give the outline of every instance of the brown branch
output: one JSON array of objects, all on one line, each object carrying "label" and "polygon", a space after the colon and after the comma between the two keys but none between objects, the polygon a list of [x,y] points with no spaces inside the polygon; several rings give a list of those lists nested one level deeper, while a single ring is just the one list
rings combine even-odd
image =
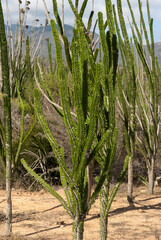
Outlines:
[{"label": "brown branch", "polygon": [[[50,103],[54,106],[60,109],[61,110],[63,110],[63,108],[59,105],[49,99],[49,98],[42,89],[39,83],[35,72],[35,75],[34,75],[36,83],[43,96],[46,98],[49,103]],[[38,64],[39,70],[42,77],[42,72],[39,62]],[[73,112],[70,113],[75,117],[77,117],[77,115]]]}]

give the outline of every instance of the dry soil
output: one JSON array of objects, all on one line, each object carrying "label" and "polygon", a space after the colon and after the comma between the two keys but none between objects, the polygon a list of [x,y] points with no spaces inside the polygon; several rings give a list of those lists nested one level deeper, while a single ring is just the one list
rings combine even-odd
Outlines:
[{"label": "dry soil", "polygon": [[[13,201],[13,235],[12,239],[21,240],[25,239],[56,240],[72,240],[72,221],[58,201],[48,193],[43,190],[39,192],[29,192],[18,189],[13,189],[12,197]],[[129,206],[129,205],[126,199],[126,186],[124,183],[121,187],[113,203],[109,214],[108,235],[108,240],[150,240],[161,239],[161,188],[157,187],[153,196],[148,196],[147,193],[146,187],[138,187],[134,189],[134,206]],[[84,240],[99,240],[99,200],[98,198],[89,213],[85,222]],[[5,239],[5,191],[0,189],[0,240]],[[55,187],[58,193],[64,196],[63,189],[60,187]]]}]

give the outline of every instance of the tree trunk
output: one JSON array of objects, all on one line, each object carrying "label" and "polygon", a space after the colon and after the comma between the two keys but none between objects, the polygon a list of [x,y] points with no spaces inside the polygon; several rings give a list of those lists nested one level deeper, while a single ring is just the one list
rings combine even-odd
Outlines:
[{"label": "tree trunk", "polygon": [[11,163],[10,159],[6,159],[6,234],[7,236],[11,235],[12,231],[12,207],[11,192],[12,188],[11,184],[12,186],[11,175]]},{"label": "tree trunk", "polygon": [[107,232],[108,216],[107,207],[108,203],[109,187],[109,182],[107,178],[106,178],[101,190],[100,199],[100,239],[102,240],[106,240],[107,238],[108,232]]},{"label": "tree trunk", "polygon": [[108,230],[107,232],[108,220],[108,214],[106,214],[102,212],[102,214],[100,214],[100,240],[106,240],[107,238]]},{"label": "tree trunk", "polygon": [[151,166],[149,170],[148,168],[148,194],[151,195],[153,194],[154,186],[154,158],[152,158],[151,162]]},{"label": "tree trunk", "polygon": [[132,203],[132,199],[133,187],[133,159],[134,158],[130,157],[128,168],[128,186],[127,195],[127,199],[129,203]]},{"label": "tree trunk", "polygon": [[83,240],[84,228],[84,220],[81,220],[81,222],[79,217],[76,217],[73,222],[73,240]]},{"label": "tree trunk", "polygon": [[65,34],[64,21],[64,0],[62,0],[62,22],[63,34]]},{"label": "tree trunk", "polygon": [[88,202],[89,202],[91,195],[92,190],[93,178],[93,170],[94,166],[93,165],[93,161],[91,161],[87,167],[87,171],[88,183]]},{"label": "tree trunk", "polygon": [[12,184],[11,173],[12,153],[12,134],[11,115],[11,110],[10,95],[10,91],[9,74],[7,78],[7,63],[6,66],[3,66],[6,74],[3,78],[3,101],[4,115],[4,119],[5,139],[5,144],[6,164],[6,235],[10,235],[12,231],[12,209],[11,192]]},{"label": "tree trunk", "polygon": [[10,81],[9,74],[8,53],[7,42],[6,38],[4,21],[2,8],[1,1],[0,2],[0,46],[1,60],[2,76],[3,86],[2,84],[3,90],[3,100],[4,120],[5,144],[4,147],[5,148],[6,166],[6,235],[10,235],[12,231],[12,211],[11,192],[11,172],[12,152],[12,135],[11,114],[11,110],[10,89]]},{"label": "tree trunk", "polygon": [[100,240],[106,240],[107,239],[107,235],[108,231],[107,233],[108,219],[108,215],[103,216],[103,214],[100,218]]}]

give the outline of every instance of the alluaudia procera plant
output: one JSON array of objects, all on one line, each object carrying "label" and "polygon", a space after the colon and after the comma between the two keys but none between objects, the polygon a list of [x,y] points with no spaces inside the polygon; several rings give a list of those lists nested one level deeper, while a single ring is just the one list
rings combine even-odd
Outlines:
[{"label": "alluaudia procera plant", "polygon": [[[133,184],[133,162],[135,146],[135,126],[136,118],[135,114],[136,102],[136,76],[134,67],[134,63],[135,59],[134,58],[133,49],[129,39],[126,27],[122,9],[122,3],[118,0],[117,3],[117,7],[119,20],[119,24],[116,15],[115,7],[113,5],[113,10],[115,22],[116,31],[117,33],[120,53],[121,53],[123,68],[122,72],[117,77],[118,81],[117,86],[118,84],[118,103],[120,107],[121,111],[121,115],[124,122],[124,140],[127,153],[130,159],[128,169],[128,185],[127,198],[130,204],[132,202]],[[121,32],[120,33],[119,25],[120,23]]]},{"label": "alluaudia procera plant", "polygon": [[[129,157],[126,158],[125,163],[118,182],[109,197],[109,187],[111,170],[113,165],[117,140],[117,129],[115,126],[115,96],[116,74],[118,54],[116,39],[113,26],[108,22],[110,28],[106,37],[104,28],[108,25],[103,23],[103,16],[99,12],[99,27],[104,57],[103,62],[96,62],[96,56],[93,52],[90,44],[90,40],[84,29],[81,17],[82,12],[78,13],[70,0],[69,2],[76,18],[75,27],[73,31],[73,39],[70,49],[68,43],[66,47],[68,60],[68,64],[71,70],[74,89],[74,107],[75,113],[71,112],[69,101],[69,97],[67,89],[67,77],[65,73],[60,38],[60,32],[63,37],[63,35],[60,19],[57,13],[56,3],[54,2],[56,19],[59,24],[59,35],[54,20],[50,22],[53,35],[55,41],[57,70],[60,88],[61,108],[58,108],[54,103],[54,106],[64,122],[66,128],[68,132],[71,149],[71,159],[73,166],[72,170],[68,169],[64,157],[64,149],[59,147],[52,135],[42,112],[40,101],[41,95],[37,89],[35,93],[35,107],[37,115],[43,130],[52,147],[59,165],[61,181],[66,196],[66,200],[63,198],[30,168],[23,159],[22,162],[27,171],[37,179],[45,188],[48,191],[59,200],[73,220],[73,239],[83,239],[84,221],[87,213],[90,209],[101,189],[101,227],[100,231],[101,239],[107,239],[107,221],[109,209],[119,187],[123,179],[127,169]],[[97,179],[97,183],[91,196],[89,194],[89,187],[87,175],[87,167],[95,157],[100,166],[101,170],[100,176]],[[37,71],[35,78],[41,80],[41,72]]]},{"label": "alluaudia procera plant", "polygon": [[[2,80],[3,105],[4,113],[4,117],[2,121],[0,119],[0,161],[2,165],[3,169],[4,175],[6,175],[6,229],[6,235],[10,235],[12,232],[12,206],[11,193],[14,174],[18,165],[20,162],[19,156],[22,148],[23,143],[25,142],[31,133],[35,125],[36,121],[35,120],[33,124],[29,131],[24,135],[24,118],[25,114],[24,105],[19,89],[20,87],[18,83],[17,79],[14,79],[16,87],[15,86],[21,108],[21,115],[20,134],[16,153],[14,154],[12,150],[12,135],[11,112],[11,90],[10,73],[12,72],[10,63],[11,63],[10,55],[8,53],[9,51],[6,36],[5,27],[2,8],[1,1],[0,2],[0,51],[1,55],[0,60],[1,58]],[[26,57],[28,57],[27,55],[26,53]]]},{"label": "alluaudia procera plant", "polygon": [[[115,125],[115,113],[116,91],[116,81],[118,62],[118,53],[117,38],[116,36],[111,1],[105,1],[106,5],[106,10],[107,18],[106,22],[107,23],[103,24],[103,16],[101,12],[98,13],[98,20],[99,30],[102,48],[103,60],[103,80],[101,86],[101,97],[99,113],[100,132],[97,134],[100,135],[109,130],[111,135],[110,141],[105,144],[100,150],[96,158],[99,164],[102,172],[104,164],[107,164],[108,168],[106,173],[105,180],[100,192],[100,240],[107,240],[108,228],[108,216],[110,208],[119,187],[123,180],[128,168],[129,156],[125,157],[124,165],[117,182],[113,189],[110,189],[111,176],[111,172],[114,162],[116,150],[117,142],[117,133],[118,131]],[[105,24],[108,26],[109,31],[105,32]]]},{"label": "alluaudia procera plant", "polygon": [[[61,116],[68,133],[71,149],[71,159],[73,167],[72,170],[68,168],[64,159],[64,151],[61,146],[60,148],[52,135],[42,112],[40,101],[41,96],[39,90],[35,90],[35,107],[36,113],[45,134],[51,145],[59,166],[61,181],[67,199],[64,199],[51,187],[42,179],[29,168],[23,159],[22,162],[24,166],[45,188],[48,191],[59,200],[73,220],[73,239],[83,239],[84,223],[86,215],[95,199],[98,195],[104,180],[105,173],[107,170],[107,164],[104,165],[102,174],[88,202],[88,183],[87,172],[86,170],[88,165],[108,140],[110,135],[108,130],[102,135],[98,142],[95,141],[97,129],[98,114],[100,98],[100,88],[102,76],[102,66],[99,62],[95,64],[92,53],[78,18],[77,20],[77,27],[73,31],[74,36],[71,47],[72,75],[72,79],[74,87],[74,104],[75,112],[74,116],[72,115],[68,97],[67,82],[67,78],[63,61],[61,44],[55,22],[53,19],[50,23],[55,43],[56,51],[57,72],[59,81],[62,112],[59,108],[57,111]],[[36,78],[42,77],[38,71],[35,75]],[[89,90],[91,95],[89,100]]]},{"label": "alluaudia procera plant", "polygon": [[143,31],[146,43],[147,49],[148,54],[145,54],[145,49],[144,49],[142,36],[137,26],[131,6],[129,0],[127,0],[131,14],[133,25],[131,28],[133,36],[135,47],[139,58],[140,68],[136,62],[137,70],[137,104],[138,108],[137,115],[137,119],[140,126],[143,137],[140,137],[137,133],[136,137],[137,141],[137,145],[140,151],[143,155],[145,159],[148,171],[148,193],[153,195],[154,181],[154,167],[158,149],[159,143],[159,130],[160,118],[159,95],[159,90],[158,92],[160,81],[160,71],[157,59],[155,56],[154,42],[153,25],[153,20],[150,15],[149,1],[147,0],[147,11],[149,27],[150,37],[149,41],[148,33],[143,15],[142,6],[140,0],[138,0],[141,27]]},{"label": "alluaudia procera plant", "polygon": [[[4,143],[5,161],[3,164],[6,168],[6,235],[10,235],[12,231],[12,227],[11,223],[12,219],[12,211],[11,190],[11,174],[12,154],[12,136],[11,115],[11,108],[10,89],[9,68],[8,59],[8,55],[7,42],[6,38],[4,21],[2,8],[1,1],[0,2],[0,46],[1,60],[2,78],[3,84],[2,82],[3,94],[3,98],[4,118],[4,128],[3,130],[1,126],[1,131]],[[4,160],[1,157],[2,161]]]}]

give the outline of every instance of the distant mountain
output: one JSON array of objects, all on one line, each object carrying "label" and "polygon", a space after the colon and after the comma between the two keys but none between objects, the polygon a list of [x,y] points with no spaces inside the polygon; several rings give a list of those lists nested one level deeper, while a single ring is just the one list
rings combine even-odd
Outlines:
[{"label": "distant mountain", "polygon": [[155,43],[155,52],[156,56],[158,59],[159,64],[161,67],[161,42],[157,42],[159,43]]},{"label": "distant mountain", "polygon": [[[52,53],[53,57],[55,57],[55,53],[54,40],[52,34],[50,25],[47,25],[43,34],[40,45],[39,50],[37,53],[38,56],[42,57],[47,58],[48,56],[47,44],[46,39],[49,39],[49,41],[51,44]],[[30,38],[31,44],[34,43],[33,49],[35,49],[36,48],[41,34],[43,30],[43,26],[37,27],[27,26],[27,28],[25,32],[25,37],[29,36]],[[161,42],[157,42],[159,43],[155,43],[155,53],[158,58],[158,61],[161,67]],[[65,29],[66,35],[68,39],[71,43],[72,40],[73,32],[73,27],[65,24]],[[15,39],[15,37],[17,30],[17,26],[16,24],[12,24],[12,29],[13,39]],[[99,35],[96,32],[95,37],[96,40]],[[147,53],[147,49],[145,45],[145,50]],[[121,62],[121,58],[119,58],[120,63]],[[64,50],[63,53],[64,55]]]},{"label": "distant mountain", "polygon": [[[49,39],[49,41],[51,44],[52,53],[53,57],[55,57],[55,53],[54,40],[52,34],[50,25],[47,25],[44,32],[42,36],[41,42],[38,53],[37,54],[38,56],[46,58],[48,57],[47,43],[46,39]],[[34,44],[33,49],[35,49],[36,48],[39,41],[39,39],[43,30],[43,26],[37,27],[27,26],[27,27],[25,30],[25,34],[24,38],[25,40],[28,35],[30,38],[31,45],[33,42]],[[65,29],[66,35],[70,43],[72,41],[73,33],[73,27],[65,24]],[[16,24],[12,24],[12,36],[14,40],[16,35],[17,30],[17,26]],[[99,36],[96,32],[95,37],[96,38]],[[64,55],[64,50],[63,53]]]}]

